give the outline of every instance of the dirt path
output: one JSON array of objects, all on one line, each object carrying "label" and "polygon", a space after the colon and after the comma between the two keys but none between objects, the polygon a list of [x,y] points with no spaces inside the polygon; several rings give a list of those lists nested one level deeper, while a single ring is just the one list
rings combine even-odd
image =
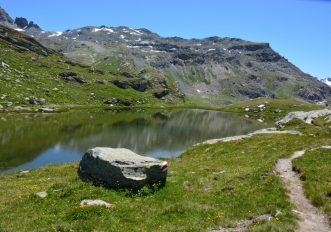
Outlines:
[{"label": "dirt path", "polygon": [[289,193],[289,198],[291,203],[296,206],[296,210],[292,211],[297,214],[300,219],[299,222],[299,226],[296,232],[330,232],[331,230],[328,223],[325,215],[317,210],[309,201],[304,195],[303,191],[302,184],[297,173],[292,170],[292,160],[301,156],[306,152],[304,151],[298,151],[293,154],[291,158],[287,159],[279,159],[276,165],[276,169],[279,174],[283,179],[285,183],[285,187]]}]

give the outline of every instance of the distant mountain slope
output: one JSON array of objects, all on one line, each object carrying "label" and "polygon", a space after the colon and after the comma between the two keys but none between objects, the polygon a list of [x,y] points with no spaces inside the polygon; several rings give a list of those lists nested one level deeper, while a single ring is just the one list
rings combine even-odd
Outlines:
[{"label": "distant mountain slope", "polygon": [[[167,80],[155,76],[150,79],[145,79],[138,76],[128,78],[124,75],[116,75],[72,62],[67,58],[60,54],[52,50],[45,47],[28,35],[0,25],[0,108],[18,105],[57,104],[76,104],[82,105],[86,104],[95,105],[111,104],[116,105],[133,105],[146,104],[159,105],[165,103],[178,103],[182,102],[182,98],[178,95]],[[124,88],[117,87],[118,83],[128,86]]]},{"label": "distant mountain slope", "polygon": [[125,73],[130,76],[140,76],[147,79],[156,76],[162,79],[172,80],[175,88],[179,87],[178,92],[182,91],[187,97],[195,101],[210,104],[221,104],[233,102],[239,99],[264,97],[275,98],[286,98],[299,99],[312,102],[331,101],[331,88],[309,75],[304,73],[286,59],[273,50],[268,43],[256,43],[238,39],[214,37],[203,39],[183,39],[178,37],[164,38],[146,29],[134,29],[126,27],[108,27],[104,26],[96,27],[91,26],[62,32],[46,32],[37,27],[32,28],[20,29],[33,36],[44,45],[62,53],[73,60],[87,64],[99,69],[111,72],[112,74],[117,75]]},{"label": "distant mountain slope", "polygon": [[149,70],[171,78],[178,83],[181,89],[186,95],[208,103],[215,104],[234,101],[238,98],[255,98],[259,97],[303,99],[309,101],[321,101],[325,99],[330,100],[331,92],[330,88],[309,75],[304,73],[277,53],[273,51],[267,43],[254,43],[237,39],[213,37],[204,39],[195,39],[187,40],[179,38],[163,38],[145,29],[136,30],[125,27],[85,27],[75,30],[71,30],[61,33],[41,33],[36,36],[42,43],[54,49],[62,52],[72,59],[96,66],[101,69],[107,69],[115,73],[121,72],[122,67],[129,67],[131,73],[135,73],[142,69]]}]

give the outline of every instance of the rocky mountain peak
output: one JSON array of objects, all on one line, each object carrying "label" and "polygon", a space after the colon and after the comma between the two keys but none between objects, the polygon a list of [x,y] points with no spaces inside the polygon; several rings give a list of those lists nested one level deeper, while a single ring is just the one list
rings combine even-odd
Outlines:
[{"label": "rocky mountain peak", "polygon": [[16,17],[14,22],[18,27],[22,29],[27,28],[27,27],[29,24],[29,23],[27,19],[23,17]]},{"label": "rocky mountain peak", "polygon": [[28,34],[34,35],[36,33],[41,31],[41,28],[36,24],[32,21],[28,21],[26,18],[22,17],[16,17],[14,21],[10,16],[4,9],[0,7],[0,24],[4,25],[11,28],[21,31],[27,31],[28,29]]},{"label": "rocky mountain peak", "polygon": [[14,22],[14,21],[4,9],[0,6],[0,23],[13,24]]},{"label": "rocky mountain peak", "polygon": [[41,28],[36,24],[32,21],[29,22],[26,18],[22,17],[16,17],[14,23],[15,24],[16,24],[18,28],[23,29],[28,29],[33,28],[38,29],[40,30]]}]

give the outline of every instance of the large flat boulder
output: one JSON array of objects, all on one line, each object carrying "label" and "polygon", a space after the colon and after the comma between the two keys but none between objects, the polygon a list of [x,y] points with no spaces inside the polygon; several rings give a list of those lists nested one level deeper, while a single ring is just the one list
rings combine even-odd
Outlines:
[{"label": "large flat boulder", "polygon": [[321,110],[317,110],[311,111],[306,112],[302,111],[291,112],[287,114],[284,118],[279,121],[275,122],[278,127],[283,127],[289,122],[294,119],[299,119],[303,121],[308,124],[312,124],[312,121],[317,118],[329,115],[331,115],[331,109],[325,109]]},{"label": "large flat boulder", "polygon": [[139,155],[127,149],[117,148],[118,149],[98,147],[89,150],[85,153],[79,165],[78,174],[82,180],[90,181],[96,184],[102,184],[107,187],[112,188],[138,188],[147,184],[160,183],[165,183],[167,175],[168,162],[149,157]]}]

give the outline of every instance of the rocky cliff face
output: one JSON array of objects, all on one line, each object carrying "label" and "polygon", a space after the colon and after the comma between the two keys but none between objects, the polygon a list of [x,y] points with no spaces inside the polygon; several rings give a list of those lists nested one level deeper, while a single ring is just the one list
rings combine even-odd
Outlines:
[{"label": "rocky cliff face", "polygon": [[177,87],[189,98],[211,104],[230,103],[238,99],[263,97],[276,98],[292,98],[315,102],[331,100],[331,88],[309,75],[303,72],[271,48],[268,43],[257,43],[231,38],[212,37],[203,39],[185,39],[177,37],[164,38],[146,29],[134,29],[126,27],[87,27],[59,32],[45,32],[38,28],[29,29],[26,25],[28,20],[16,19],[16,24],[24,28],[25,32],[33,36],[44,45],[63,53],[68,57],[82,63],[91,65],[96,69],[118,74],[126,73],[126,76],[140,76],[147,79],[156,76],[164,78],[169,78],[173,81],[173,85]]},{"label": "rocky cliff face", "polygon": [[9,25],[14,23],[14,21],[4,9],[0,7],[0,23],[5,25]]},{"label": "rocky cliff face", "polygon": [[0,7],[0,24],[10,27],[19,31],[24,31],[28,33],[29,34],[34,34],[37,32],[41,33],[40,32],[42,31],[40,27],[32,21],[29,22],[26,18],[22,17],[16,17],[14,21],[4,9]]}]

